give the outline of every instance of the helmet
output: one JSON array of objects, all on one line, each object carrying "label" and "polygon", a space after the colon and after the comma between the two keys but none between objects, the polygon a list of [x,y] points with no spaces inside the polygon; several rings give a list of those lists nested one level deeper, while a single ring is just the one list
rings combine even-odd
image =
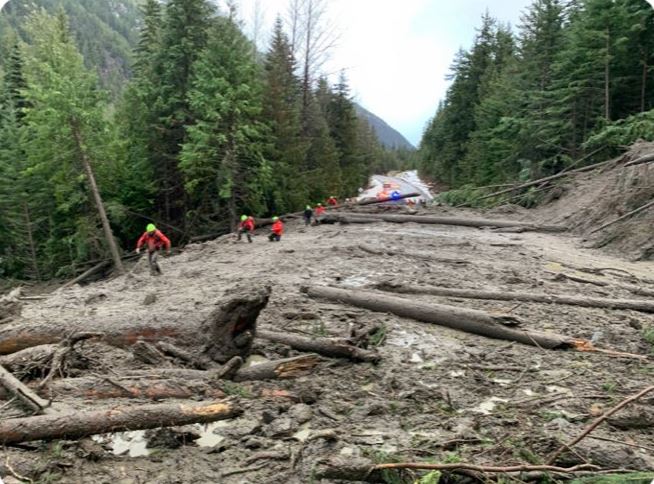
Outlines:
[{"label": "helmet", "polygon": [[245,215],[241,215],[240,220],[242,221],[246,221],[248,217],[246,216],[248,215],[243,214]]},{"label": "helmet", "polygon": [[306,209],[309,210],[311,209],[311,206],[310,205],[306,205]]},{"label": "helmet", "polygon": [[322,204],[321,203],[317,203],[317,206],[322,206]]},{"label": "helmet", "polygon": [[275,216],[274,217],[273,215],[272,220],[275,221],[279,220],[279,217]]},{"label": "helmet", "polygon": [[154,232],[156,230],[156,226],[153,224],[151,223],[147,225],[146,230],[148,232]]}]

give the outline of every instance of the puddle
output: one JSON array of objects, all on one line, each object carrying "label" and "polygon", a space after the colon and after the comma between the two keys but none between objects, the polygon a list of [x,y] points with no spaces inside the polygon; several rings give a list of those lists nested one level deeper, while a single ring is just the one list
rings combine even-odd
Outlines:
[{"label": "puddle", "polygon": [[[114,455],[127,455],[131,457],[149,456],[154,449],[147,448],[148,439],[145,436],[145,430],[137,430],[92,436],[93,440],[101,444],[108,445]],[[216,429],[229,426],[229,422],[223,421],[218,421],[206,425],[200,424],[192,424],[191,426],[200,434],[200,438],[194,441],[194,444],[200,447],[214,447],[225,439],[222,435],[214,433]]]},{"label": "puddle", "polygon": [[367,285],[371,282],[368,276],[364,275],[360,275],[358,276],[348,276],[342,279],[340,283],[341,286],[352,287],[352,288],[357,287],[362,287]]},{"label": "puddle", "polygon": [[482,402],[476,407],[470,408],[469,411],[486,415],[490,415],[495,408],[498,403],[508,402],[508,400],[496,397],[492,397]]}]

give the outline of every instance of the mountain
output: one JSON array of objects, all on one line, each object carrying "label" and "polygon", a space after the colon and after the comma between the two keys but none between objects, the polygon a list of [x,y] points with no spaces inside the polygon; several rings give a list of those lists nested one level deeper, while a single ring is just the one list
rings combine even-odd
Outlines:
[{"label": "mountain", "polygon": [[412,151],[416,148],[400,133],[390,126],[383,120],[377,116],[356,103],[355,104],[355,108],[358,116],[359,116],[366,120],[372,127],[375,132],[380,143],[385,147],[391,149],[404,149]]},{"label": "mountain", "polygon": [[54,15],[60,9],[64,10],[69,20],[70,28],[88,67],[96,67],[103,86],[115,96],[119,93],[129,75],[132,48],[136,42],[138,34],[138,25],[141,15],[139,11],[139,0],[10,0],[0,12],[0,49],[7,48],[8,44],[12,44],[16,34],[24,41],[29,42],[24,29],[25,20],[32,10],[42,8]]}]

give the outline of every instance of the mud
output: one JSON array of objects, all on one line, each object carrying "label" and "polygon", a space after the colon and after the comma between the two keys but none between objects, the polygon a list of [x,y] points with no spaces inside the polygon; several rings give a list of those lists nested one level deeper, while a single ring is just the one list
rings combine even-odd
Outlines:
[{"label": "mud", "polygon": [[[350,459],[456,462],[503,465],[543,462],[551,452],[580,433],[593,418],[654,381],[654,365],[649,361],[570,351],[550,351],[482,337],[397,317],[308,298],[298,290],[306,283],[363,288],[386,279],[402,283],[499,290],[516,290],[588,296],[634,297],[623,289],[555,279],[556,272],[594,277],[615,284],[638,280],[646,288],[654,268],[653,262],[634,262],[588,247],[579,237],[533,233],[513,234],[464,227],[382,223],[366,226],[324,226],[305,228],[292,221],[281,243],[269,243],[263,229],[252,244],[220,240],[188,246],[182,254],[161,260],[164,276],[150,277],[143,258],[124,277],[56,292],[43,301],[24,302],[22,320],[57,322],[64,332],[71,322],[86,322],[92,331],[94,322],[152,317],[153,312],[167,315],[167,320],[182,325],[207,319],[222,296],[239,284],[271,284],[273,296],[257,322],[260,328],[319,336],[348,336],[352,330],[382,325],[374,341],[382,359],[378,365],[326,359],[309,376],[283,381],[219,383],[225,394],[238,398],[245,411],[239,419],[174,431],[190,437],[166,436],[148,439],[145,432],[94,437],[100,452],[85,452],[79,442],[34,443],[22,448],[4,448],[2,463],[9,462],[16,473],[46,482],[145,483],[307,483],[322,460],[335,456]],[[638,354],[651,354],[654,316],[636,312],[541,304],[458,299],[429,296],[405,296],[411,299],[516,314],[528,328],[592,340],[600,347]],[[585,439],[562,457],[561,463],[591,462],[609,468],[654,469],[653,426],[620,425],[602,424],[592,435],[624,443]],[[110,348],[93,341],[81,343],[69,368],[70,376],[148,368],[126,349]],[[249,364],[298,354],[285,346],[255,339]],[[143,403],[135,400],[83,401],[65,399],[54,404],[74,408]],[[635,419],[650,422],[653,396],[631,409]],[[402,251],[466,260],[468,264],[443,263],[402,255]],[[395,257],[373,255],[358,248],[359,244],[399,252]],[[0,402],[2,417],[21,415],[20,408]],[[504,209],[503,217],[526,218],[531,212]],[[590,276],[583,268],[619,268]],[[428,211],[436,215],[466,212],[435,208]],[[542,219],[560,221],[544,212]]]}]

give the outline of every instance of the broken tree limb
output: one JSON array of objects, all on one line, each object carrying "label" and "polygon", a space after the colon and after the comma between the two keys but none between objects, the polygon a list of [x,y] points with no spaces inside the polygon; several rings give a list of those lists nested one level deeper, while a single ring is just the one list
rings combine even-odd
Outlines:
[{"label": "broken tree limb", "polygon": [[242,368],[237,371],[233,379],[238,382],[245,381],[275,379],[284,379],[295,378],[309,374],[314,367],[321,361],[318,355],[314,354],[309,354],[296,357],[262,363],[245,368]]},{"label": "broken tree limb", "polygon": [[0,385],[8,390],[11,394],[15,396],[24,404],[34,412],[38,414],[43,413],[49,405],[48,401],[40,397],[14,376],[2,366],[0,364]]},{"label": "broken tree limb", "polygon": [[590,165],[570,171],[560,173],[518,185],[508,189],[498,191],[481,197],[477,199],[479,201],[494,197],[526,188],[548,182],[571,175],[584,172],[591,171],[606,165],[617,162],[617,159],[606,160],[606,161]]},{"label": "broken tree limb", "polygon": [[652,201],[627,213],[616,219],[604,224],[597,228],[589,232],[590,235],[604,229],[614,224],[632,216],[654,205],[654,201]]},{"label": "broken tree limb", "polygon": [[[212,312],[205,320],[190,318],[182,324],[175,320],[166,320],[166,315],[154,315],[146,319],[125,318],[113,321],[70,322],[68,329],[78,333],[90,329],[104,332],[103,342],[113,346],[128,347],[140,340],[151,343],[166,340],[182,347],[192,348],[199,353],[219,363],[224,363],[234,356],[244,356],[248,354],[256,328],[256,320],[261,310],[266,306],[270,293],[269,286],[240,286],[228,293],[217,309]],[[0,355],[12,353],[27,348],[44,344],[59,343],[66,336],[59,325],[46,322],[29,322],[27,323],[16,323],[0,326]]]},{"label": "broken tree limb", "polygon": [[[386,222],[397,223],[439,224],[442,225],[453,225],[473,227],[518,227],[526,229],[524,230],[547,232],[562,232],[567,230],[567,227],[556,225],[541,225],[525,222],[505,220],[480,219],[456,217],[444,217],[413,215],[366,214],[364,218],[378,219]],[[356,219],[356,214],[352,213],[346,213],[342,215],[352,219]]]},{"label": "broken tree limb", "polygon": [[136,406],[118,406],[101,410],[79,411],[69,414],[48,415],[14,419],[0,420],[0,444],[5,445],[37,440],[76,439],[92,435],[112,432],[184,425],[194,423],[206,423],[235,417],[242,413],[242,409],[233,401],[224,400],[205,403],[179,404],[156,404]]},{"label": "broken tree limb", "polygon": [[650,392],[654,391],[654,386],[649,386],[637,394],[630,396],[598,418],[588,426],[586,428],[581,434],[570,442],[563,445],[548,458],[547,464],[551,464],[555,462],[558,457],[566,450],[577,444],[579,442],[589,434],[601,423],[609,417],[620,410],[628,404],[638,400]]},{"label": "broken tree limb", "polygon": [[590,297],[544,294],[521,292],[498,291],[450,288],[437,286],[412,286],[386,282],[375,285],[377,289],[405,294],[424,294],[447,297],[455,297],[472,299],[495,300],[516,301],[570,305],[611,309],[623,309],[654,313],[654,302],[646,300],[618,299],[596,298]]},{"label": "broken tree limb", "polygon": [[654,153],[651,153],[640,157],[625,164],[624,167],[627,167],[634,166],[654,161]]},{"label": "broken tree limb", "polygon": [[377,353],[359,348],[350,344],[347,340],[334,338],[310,338],[288,333],[284,333],[262,330],[257,330],[257,337],[271,341],[287,345],[297,350],[311,352],[330,357],[347,358],[356,361],[371,362],[375,362],[379,361],[380,357]]},{"label": "broken tree limb", "polygon": [[515,323],[515,317],[495,315],[481,311],[461,308],[439,304],[427,304],[392,296],[385,293],[352,289],[342,289],[320,286],[302,287],[302,291],[312,297],[333,300],[376,311],[393,313],[399,316],[435,324],[470,333],[497,339],[509,340],[550,349],[573,347],[575,343],[574,339],[555,334],[527,331],[510,328],[501,323],[509,318]]},{"label": "broken tree limb", "polygon": [[86,279],[110,266],[112,261],[106,260],[102,261],[84,272],[78,276],[64,284],[58,289],[61,290],[65,289],[85,280]]}]

